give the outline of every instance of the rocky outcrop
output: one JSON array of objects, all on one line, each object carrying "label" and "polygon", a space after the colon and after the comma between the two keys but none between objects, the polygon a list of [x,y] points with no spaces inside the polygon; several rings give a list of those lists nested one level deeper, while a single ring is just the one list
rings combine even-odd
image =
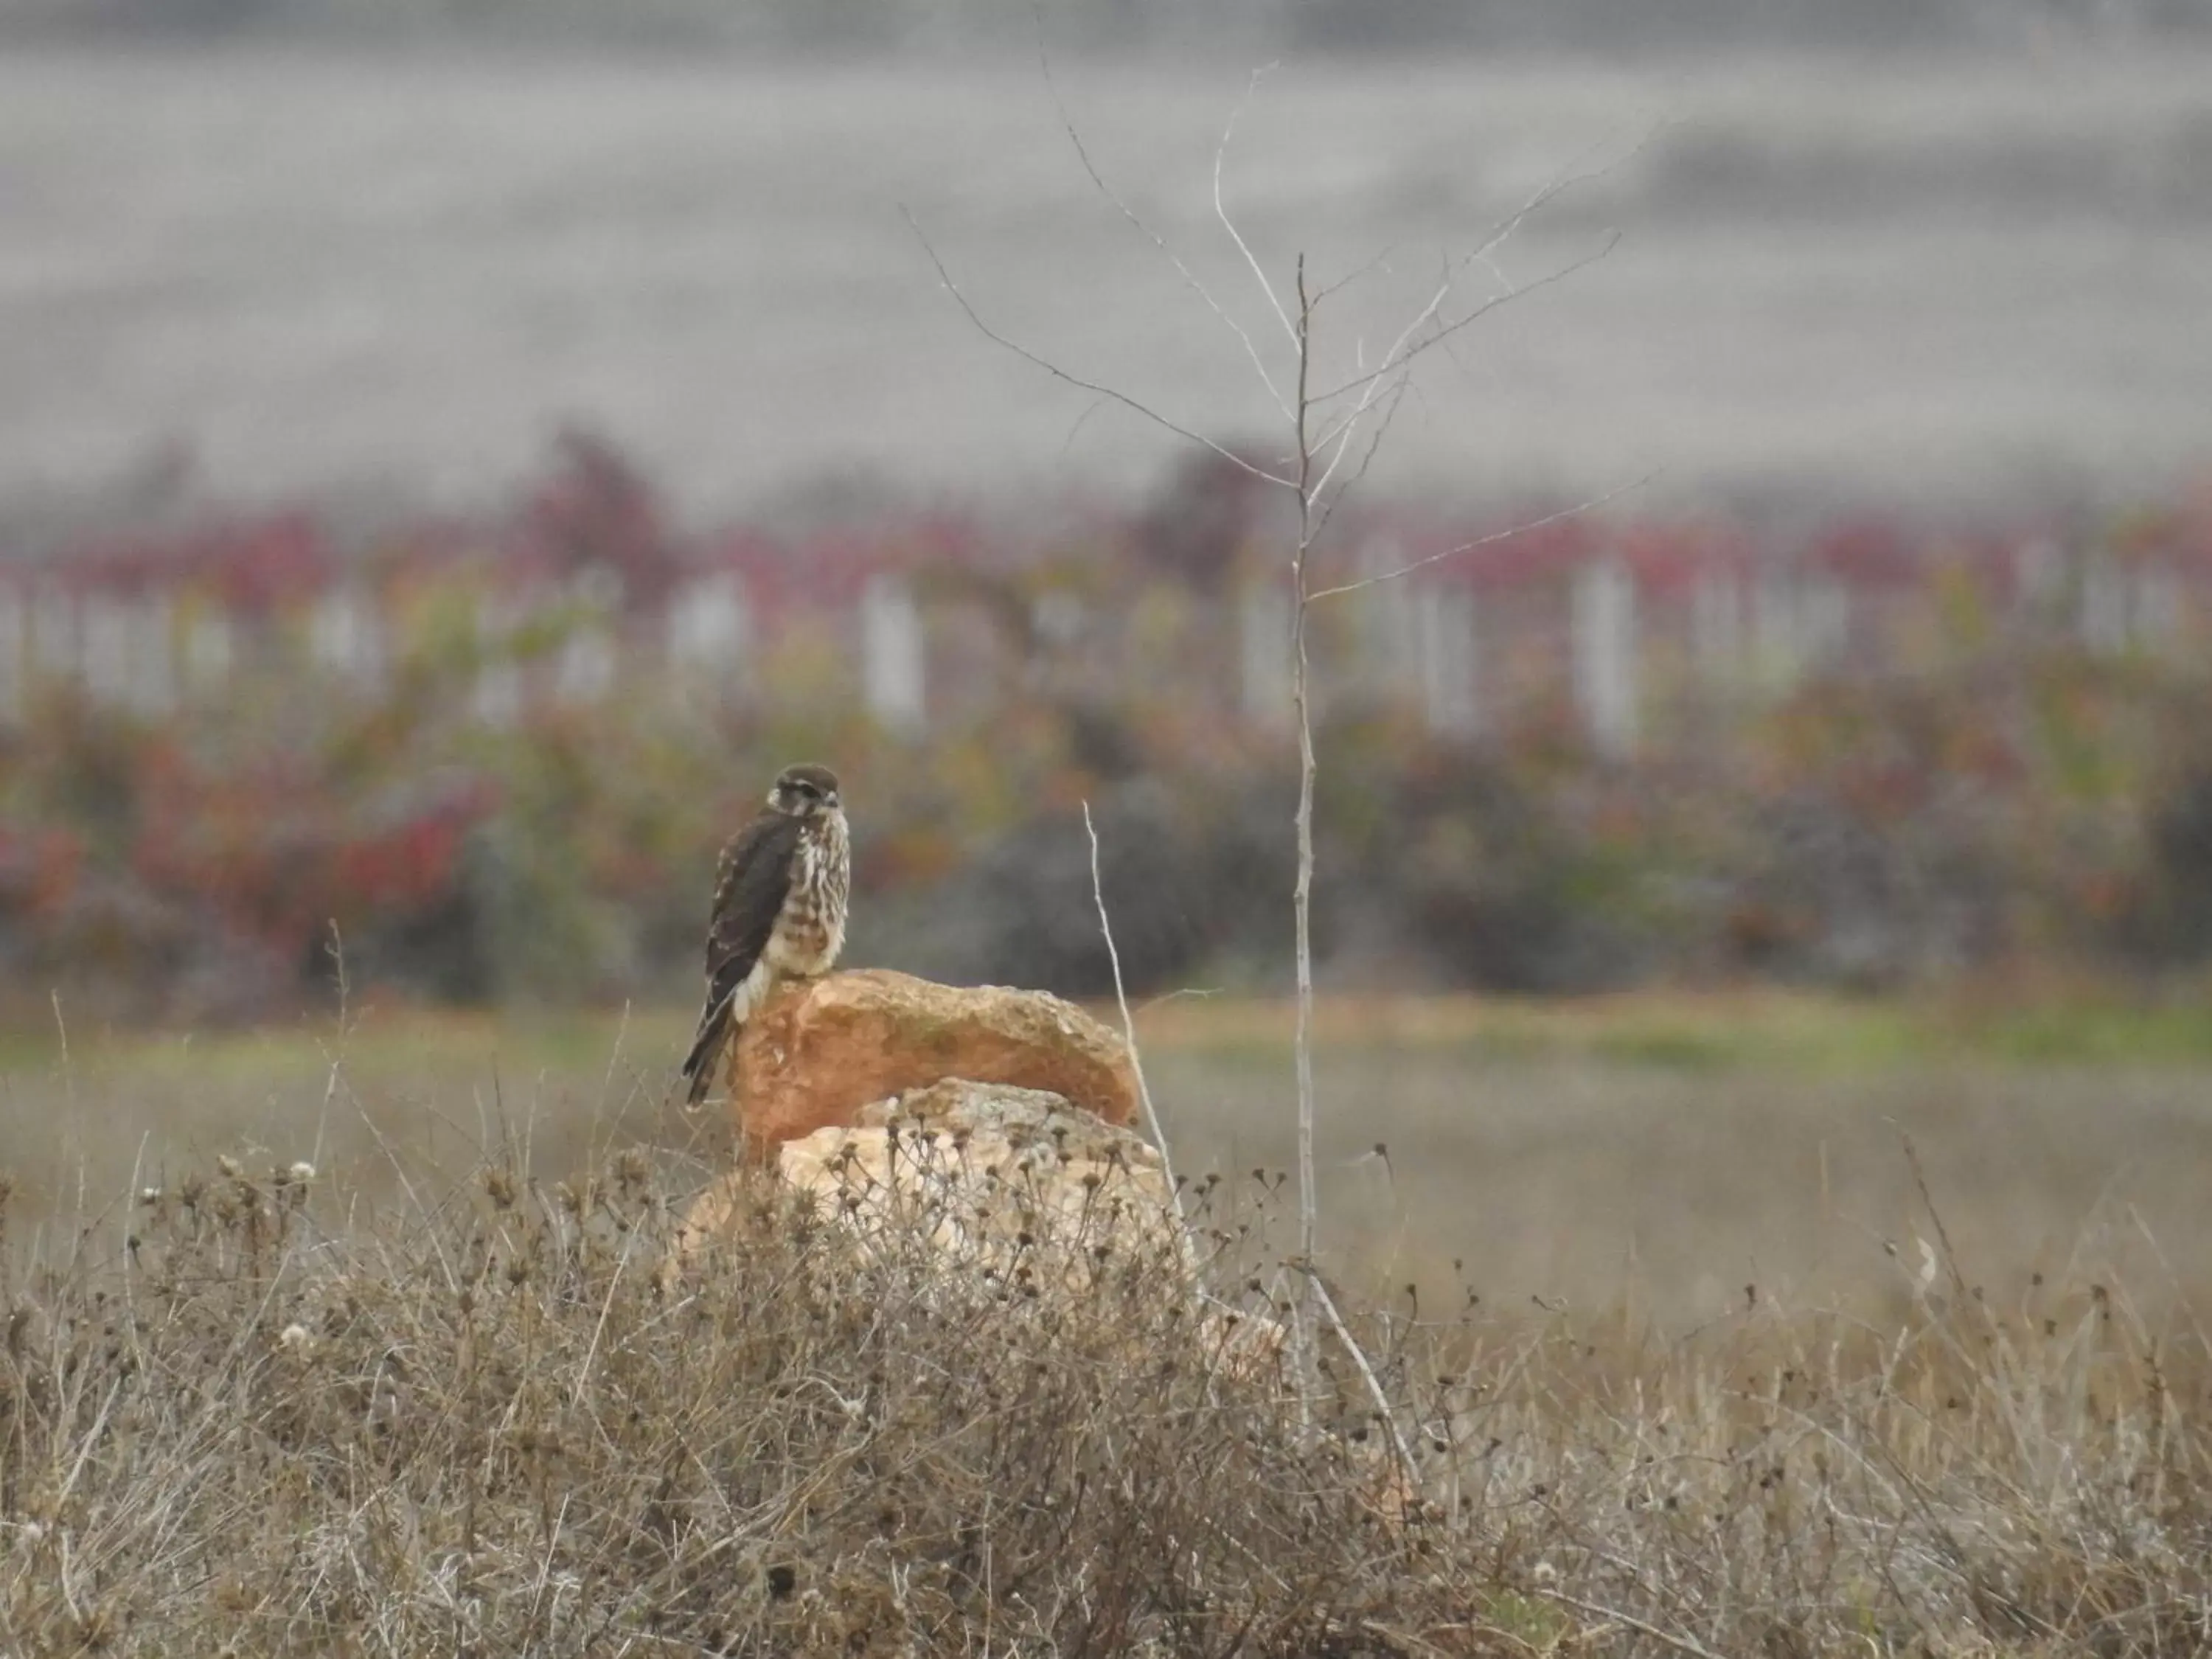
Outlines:
[{"label": "rocky outcrop", "polygon": [[[732,1170],[692,1204],[657,1275],[664,1291],[672,1291],[714,1241],[787,1215],[786,1202],[810,1203],[854,1254],[836,1261],[907,1263],[924,1271],[928,1295],[957,1305],[974,1298],[1042,1298],[1048,1308],[1095,1306],[1098,1291],[1188,1302],[1192,1318],[1184,1329],[1224,1376],[1262,1388],[1293,1387],[1290,1330],[1266,1312],[1227,1307],[1206,1291],[1195,1248],[1154,1146],[1055,1093],[952,1076],[900,1096],[871,1101],[834,1122],[776,1144],[771,1167]],[[1415,1513],[1418,1490],[1379,1434],[1347,1437],[1346,1454],[1370,1470],[1367,1499],[1395,1526]],[[1346,1422],[1366,1418],[1364,1403],[1339,1401]]]},{"label": "rocky outcrop", "polygon": [[[1164,1266],[1185,1277],[1195,1267],[1157,1150],[1138,1137],[1049,1092],[955,1078],[860,1108],[848,1124],[826,1126],[780,1145],[775,1169],[787,1188],[812,1200],[823,1217],[848,1229],[864,1248],[921,1248],[1002,1284],[1082,1288],[1109,1265],[1141,1259],[1147,1272]],[[736,1224],[753,1174],[734,1170],[696,1201],[679,1233],[679,1257]]]},{"label": "rocky outcrop", "polygon": [[786,986],[750,1017],[728,1063],[727,1082],[742,1139],[756,1163],[775,1163],[778,1148],[826,1128],[854,1127],[862,1107],[913,1095],[949,1079],[1049,1093],[1106,1126],[1126,1126],[1136,1118],[1136,1077],[1124,1039],[1073,1005],[1047,994],[995,988],[951,988],[888,970],[865,969]]}]

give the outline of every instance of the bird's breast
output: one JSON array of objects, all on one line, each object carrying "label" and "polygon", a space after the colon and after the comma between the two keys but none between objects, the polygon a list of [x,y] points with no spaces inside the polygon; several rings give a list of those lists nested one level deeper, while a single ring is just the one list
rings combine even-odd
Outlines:
[{"label": "bird's breast", "polygon": [[842,947],[849,883],[848,844],[842,814],[832,814],[815,831],[803,836],[797,851],[792,884],[769,943],[766,954],[779,973],[810,977],[829,971]]}]

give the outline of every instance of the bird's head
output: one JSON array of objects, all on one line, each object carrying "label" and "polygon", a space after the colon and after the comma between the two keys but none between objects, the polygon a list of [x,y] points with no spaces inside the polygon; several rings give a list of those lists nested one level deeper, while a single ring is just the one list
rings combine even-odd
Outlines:
[{"label": "bird's head", "polygon": [[842,806],[837,778],[830,769],[817,764],[800,763],[786,768],[779,775],[768,799],[771,809],[792,817],[806,817],[837,810]]}]

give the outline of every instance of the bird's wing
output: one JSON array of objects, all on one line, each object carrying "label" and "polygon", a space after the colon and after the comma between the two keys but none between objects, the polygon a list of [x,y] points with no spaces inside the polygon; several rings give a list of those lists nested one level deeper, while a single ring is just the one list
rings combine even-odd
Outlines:
[{"label": "bird's wing", "polygon": [[770,812],[750,823],[727,845],[721,858],[705,950],[710,1005],[724,1001],[752,969],[766,948],[788,891],[802,825],[797,817]]},{"label": "bird's wing", "polygon": [[766,949],[790,884],[800,825],[795,817],[769,812],[753,821],[726,846],[720,860],[706,945],[707,995],[694,1042],[683,1066],[694,1106],[703,1096],[710,1082],[714,1061],[729,1032],[731,997],[750,973]]}]

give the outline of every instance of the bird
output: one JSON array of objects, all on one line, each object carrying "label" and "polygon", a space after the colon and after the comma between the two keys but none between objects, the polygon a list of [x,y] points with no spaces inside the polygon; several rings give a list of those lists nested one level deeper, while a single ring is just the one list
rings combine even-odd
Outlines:
[{"label": "bird", "polygon": [[688,1109],[696,1110],[704,1100],[726,1046],[776,986],[787,981],[817,977],[831,969],[844,944],[850,884],[850,842],[837,778],[829,768],[811,763],[787,766],[776,778],[763,811],[728,842],[720,856],[706,941],[707,995],[695,1037],[681,1071],[689,1082]]}]

